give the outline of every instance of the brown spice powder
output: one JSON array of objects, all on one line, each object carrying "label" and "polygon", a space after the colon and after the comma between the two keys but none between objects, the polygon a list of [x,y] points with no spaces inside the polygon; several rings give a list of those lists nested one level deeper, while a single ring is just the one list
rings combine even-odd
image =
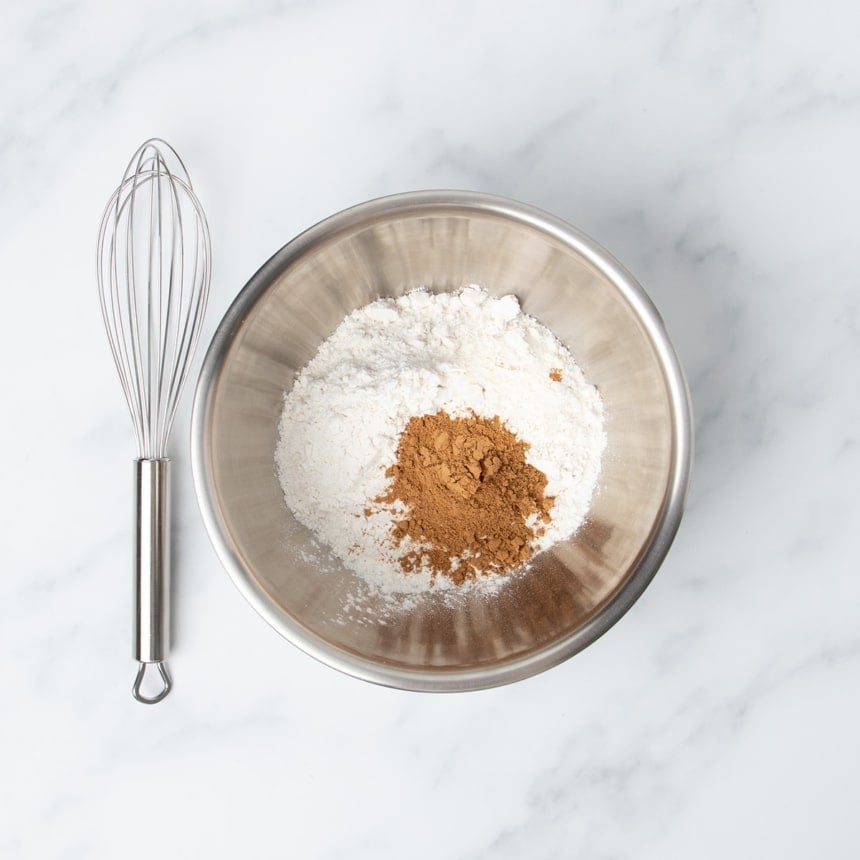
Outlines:
[{"label": "brown spice powder", "polygon": [[[543,532],[554,499],[545,496],[546,475],[526,462],[527,444],[520,440],[496,417],[491,419],[474,416],[453,418],[444,411],[412,418],[402,434],[397,449],[397,462],[385,472],[391,480],[389,490],[375,501],[382,503],[402,502],[408,510],[406,516],[395,523],[394,540],[399,545],[407,536],[426,547],[407,554],[400,561],[407,572],[427,564],[433,573],[446,575],[458,583],[486,574],[508,570],[528,560],[533,553],[532,540]],[[536,526],[528,526],[527,520],[537,514]]]},{"label": "brown spice powder", "polygon": [[561,382],[563,378],[561,368],[552,368],[549,373],[550,379],[556,382]]}]

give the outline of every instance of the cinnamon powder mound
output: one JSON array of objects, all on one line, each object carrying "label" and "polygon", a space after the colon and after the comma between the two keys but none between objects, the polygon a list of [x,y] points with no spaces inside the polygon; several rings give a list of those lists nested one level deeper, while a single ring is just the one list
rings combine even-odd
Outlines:
[{"label": "cinnamon powder mound", "polygon": [[404,554],[399,561],[406,572],[427,566],[434,575],[440,573],[459,583],[477,576],[509,570],[528,560],[533,555],[533,539],[540,536],[549,520],[553,499],[545,496],[546,475],[525,461],[528,445],[508,430],[499,418],[465,417],[452,418],[446,411],[411,418],[399,440],[395,463],[385,472],[391,483],[386,493],[375,500],[380,503],[402,502],[408,513],[394,523],[393,539],[398,546],[407,537],[424,547]]}]

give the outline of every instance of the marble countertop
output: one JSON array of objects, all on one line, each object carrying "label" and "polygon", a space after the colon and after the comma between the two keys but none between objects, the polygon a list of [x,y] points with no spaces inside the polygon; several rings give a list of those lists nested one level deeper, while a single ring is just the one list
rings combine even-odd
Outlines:
[{"label": "marble countertop", "polygon": [[[4,282],[2,355],[3,574],[1,578],[0,855],[5,858],[281,857],[320,858],[855,858],[859,850],[858,775],[860,761],[860,399],[860,308],[857,195],[860,190],[860,8],[846,2],[567,2],[202,0],[124,4],[93,0],[36,0],[0,8],[0,259]],[[515,197],[567,219],[613,251],[646,287],[663,314],[689,377],[697,425],[696,462],[686,518],[671,553],[648,591],[616,627],[575,659],[530,680],[483,693],[434,696],[378,688],[327,669],[280,639],[240,597],[211,549],[193,495],[187,445],[189,396],[184,399],[173,438],[175,573],[174,693],[158,707],[141,707],[130,696],[130,493],[133,437],[102,329],[94,280],[95,237],[101,210],[134,147],[152,134],[164,136],[183,153],[210,218],[216,262],[204,343],[234,296],[262,261],[302,229],[349,204],[404,189],[460,187]]]}]

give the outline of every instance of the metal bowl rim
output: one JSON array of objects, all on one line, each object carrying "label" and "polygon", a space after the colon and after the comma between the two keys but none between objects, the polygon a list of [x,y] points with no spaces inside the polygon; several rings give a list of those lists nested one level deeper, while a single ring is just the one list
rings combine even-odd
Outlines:
[{"label": "metal bowl rim", "polygon": [[[693,426],[689,394],[684,374],[659,312],[638,282],[606,249],[567,222],[540,209],[507,198],[470,191],[434,190],[409,192],[377,198],[340,211],[313,225],[280,248],[251,278],[231,304],[217,328],[203,362],[195,392],[191,426],[191,452],[193,479],[200,511],[213,546],[236,587],[256,611],[283,637],[320,662],[354,677],[393,688],[429,692],[450,692],[485,689],[522,680],[559,664],[590,645],[611,628],[636,602],[659,569],[674,539],[683,515],[692,465]],[[338,233],[385,218],[436,212],[450,214],[453,209],[460,214],[489,214],[530,226],[563,242],[587,260],[620,290],[646,331],[660,361],[670,396],[674,441],[668,490],[656,525],[632,573],[608,602],[586,623],[544,649],[499,665],[450,670],[434,668],[412,669],[371,659],[335,646],[314,634],[276,605],[243,564],[227,537],[225,524],[214,502],[214,485],[208,466],[212,443],[207,431],[215,387],[231,344],[247,313],[281,274],[317,243]]]}]

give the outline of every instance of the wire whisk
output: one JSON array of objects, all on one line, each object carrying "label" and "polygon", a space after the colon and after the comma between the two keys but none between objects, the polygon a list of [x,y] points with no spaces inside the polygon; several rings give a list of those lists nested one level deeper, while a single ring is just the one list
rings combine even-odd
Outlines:
[{"label": "wire whisk", "polygon": [[[176,151],[162,139],[153,138],[143,143],[133,155],[102,216],[97,248],[97,278],[101,309],[110,346],[134,428],[139,458],[135,461],[135,494],[137,513],[135,544],[135,657],[140,665],[132,692],[137,699],[150,704],[162,700],[172,686],[166,663],[169,641],[169,477],[167,453],[168,440],[202,326],[211,281],[211,245],[207,221],[187,171]],[[163,684],[158,695],[145,696],[140,687],[149,664],[157,665]]]}]

